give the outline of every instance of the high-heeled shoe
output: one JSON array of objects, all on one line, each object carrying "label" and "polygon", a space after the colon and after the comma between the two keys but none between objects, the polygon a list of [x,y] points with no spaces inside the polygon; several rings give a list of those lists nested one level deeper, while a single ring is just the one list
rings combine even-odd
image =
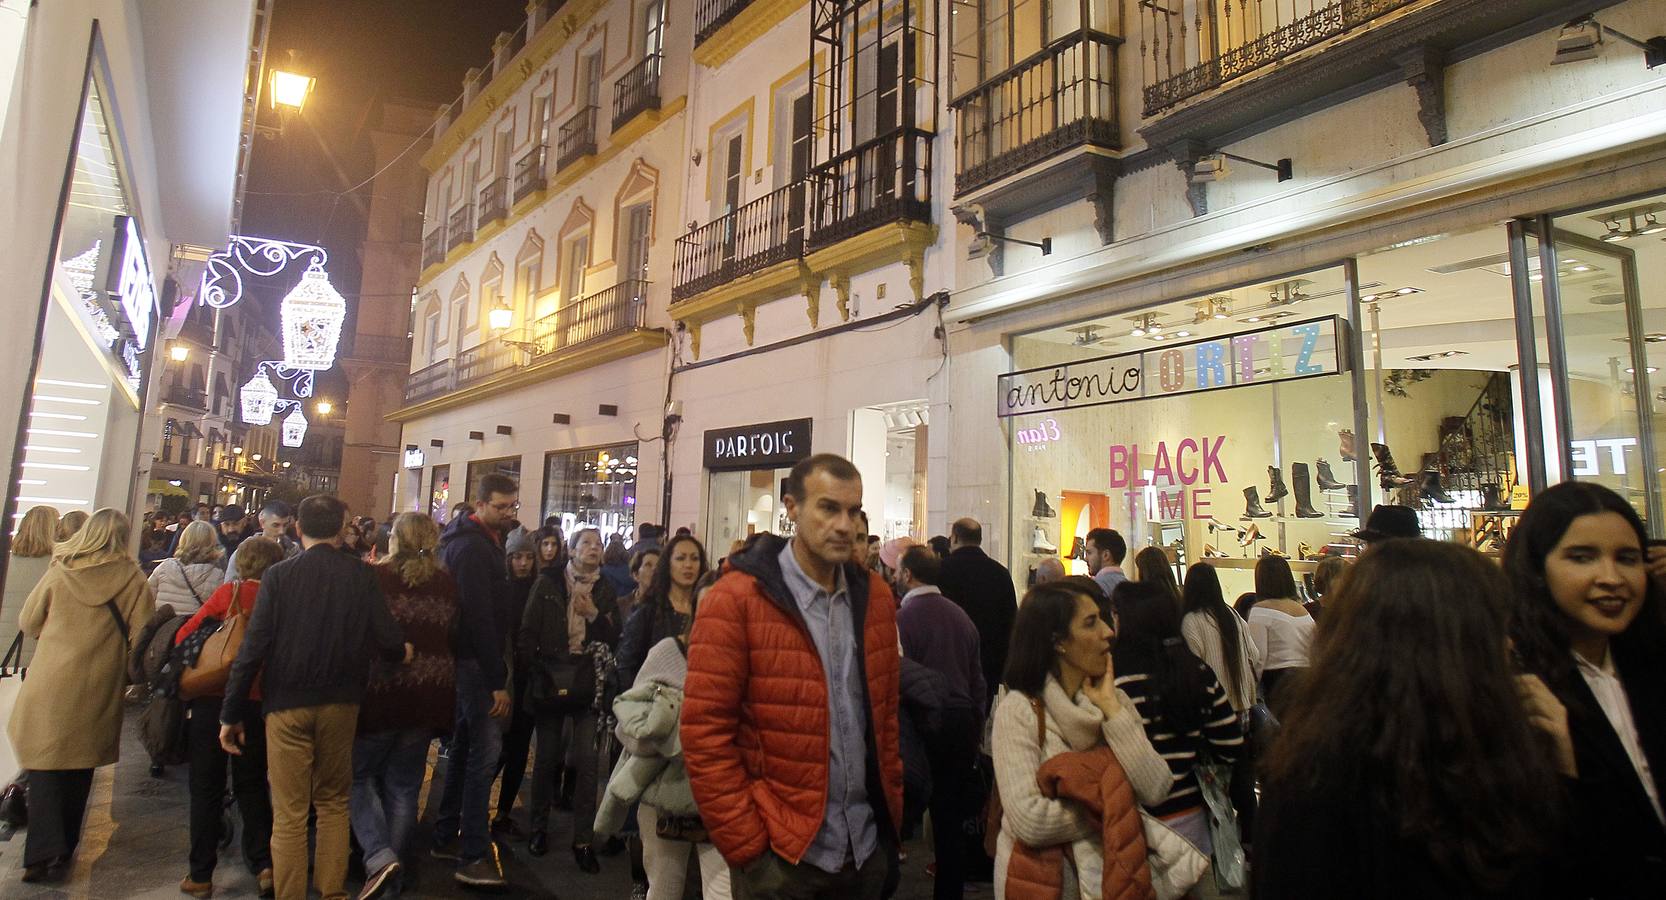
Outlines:
[{"label": "high-heeled shoe", "polygon": [[1288,555],[1282,551],[1269,546],[1261,549],[1260,558],[1276,557],[1288,559]]},{"label": "high-heeled shoe", "polygon": [[600,865],[593,847],[589,843],[581,844],[576,843],[571,846],[575,862],[580,870],[588,874],[596,874],[600,872]]},{"label": "high-heeled shoe", "polygon": [[1253,543],[1261,539],[1261,533],[1257,524],[1252,523],[1245,531],[1239,541],[1240,546],[1249,546]]}]

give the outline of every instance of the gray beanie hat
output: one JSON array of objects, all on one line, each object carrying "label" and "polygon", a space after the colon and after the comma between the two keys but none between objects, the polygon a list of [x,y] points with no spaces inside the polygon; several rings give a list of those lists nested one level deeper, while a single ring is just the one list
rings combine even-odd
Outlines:
[{"label": "gray beanie hat", "polygon": [[512,530],[505,539],[505,552],[507,556],[517,553],[527,553],[536,555],[537,549],[537,543],[532,534],[523,527]]}]

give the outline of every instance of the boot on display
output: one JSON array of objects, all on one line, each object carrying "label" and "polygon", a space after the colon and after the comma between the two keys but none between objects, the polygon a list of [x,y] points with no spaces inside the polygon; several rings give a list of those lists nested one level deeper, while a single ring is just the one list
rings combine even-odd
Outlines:
[{"label": "boot on display", "polygon": [[1420,492],[1423,497],[1432,502],[1449,504],[1457,501],[1444,489],[1439,471],[1431,469],[1424,472]]},{"label": "boot on display", "polygon": [[1325,514],[1315,509],[1311,502],[1311,483],[1307,464],[1298,462],[1292,464],[1291,474],[1296,503],[1295,515],[1299,518],[1323,518]]},{"label": "boot on display", "polygon": [[1321,491],[1331,491],[1343,489],[1346,485],[1336,479],[1329,463],[1323,458],[1319,458],[1316,463],[1317,485]]},{"label": "boot on display", "polygon": [[1056,516],[1056,511],[1048,504],[1046,494],[1040,490],[1035,490],[1035,502],[1032,511],[1032,516],[1038,518],[1052,518]]},{"label": "boot on display", "polygon": [[1352,518],[1358,519],[1358,485],[1347,485],[1348,505],[1338,513],[1339,517]]},{"label": "boot on display", "polygon": [[1260,518],[1270,518],[1272,514],[1262,507],[1257,490],[1254,486],[1244,488],[1244,494],[1246,501],[1246,513],[1240,518],[1246,520]]},{"label": "boot on display", "polygon": [[1380,443],[1371,443],[1370,446],[1378,468],[1380,486],[1386,491],[1414,483],[1417,479],[1413,477],[1403,475],[1397,465],[1388,446]]},{"label": "boot on display", "polygon": [[1344,462],[1353,462],[1356,458],[1356,443],[1355,436],[1351,429],[1344,429],[1339,432],[1339,455]]},{"label": "boot on display", "polygon": [[1084,538],[1080,536],[1075,536],[1073,540],[1071,553],[1069,558],[1075,560],[1081,560],[1085,561],[1085,543]]},{"label": "boot on display", "polygon": [[1265,499],[1266,503],[1275,503],[1287,496],[1289,492],[1283,479],[1281,470],[1275,466],[1268,466],[1268,471],[1270,482],[1269,493]]},{"label": "boot on display", "polygon": [[1504,492],[1501,485],[1497,483],[1487,483],[1480,486],[1482,497],[1482,510],[1497,511],[1507,508],[1504,502]]},{"label": "boot on display", "polygon": [[1032,550],[1039,553],[1056,553],[1058,549],[1056,545],[1049,542],[1045,530],[1038,525],[1033,528]]},{"label": "boot on display", "polygon": [[1240,545],[1246,547],[1262,539],[1262,537],[1257,524],[1251,524],[1244,534],[1239,540]]}]

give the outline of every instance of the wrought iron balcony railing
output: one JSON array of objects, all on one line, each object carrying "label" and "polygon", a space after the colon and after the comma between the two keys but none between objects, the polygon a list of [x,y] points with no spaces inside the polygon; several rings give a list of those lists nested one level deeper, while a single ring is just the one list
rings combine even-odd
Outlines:
[{"label": "wrought iron balcony railing", "polygon": [[571,349],[590,342],[645,327],[647,281],[636,279],[622,281],[607,289],[578,299],[533,323],[531,329],[538,357]]},{"label": "wrought iron balcony railing", "polygon": [[1086,144],[1113,149],[1120,147],[1117,125],[1116,66],[1120,39],[1085,29],[1058,40],[1005,71],[975,87],[952,102],[959,136],[956,175],[956,194],[962,194],[1017,173],[1067,149]]},{"label": "wrought iron balcony railing", "polygon": [[656,53],[646,57],[616,81],[613,99],[612,129],[617,130],[642,112],[660,107],[659,83],[662,59],[662,55]]},{"label": "wrought iron balcony railing", "polygon": [[800,257],[804,247],[806,182],[799,181],[772,192],[688,233],[677,240],[672,298],[674,302],[692,296],[780,262]]},{"label": "wrought iron balcony railing", "polygon": [[478,224],[482,226],[506,218],[508,207],[508,177],[500,177],[490,182],[480,193],[479,206],[480,211]]},{"label": "wrought iron balcony railing", "polygon": [[448,237],[447,244],[447,249],[454,249],[473,240],[474,232],[474,207],[472,203],[466,203],[450,214],[447,230]]},{"label": "wrought iron balcony railing", "polygon": [[405,402],[412,403],[423,401],[450,392],[454,386],[454,368],[451,360],[446,360],[417,371],[408,376],[405,391]]},{"label": "wrought iron balcony railing", "polygon": [[547,183],[545,169],[548,146],[540,144],[535,146],[520,158],[516,165],[513,189],[513,200],[517,203],[526,197],[545,188]]},{"label": "wrought iron balcony railing", "polygon": [[164,393],[163,400],[168,404],[204,412],[208,410],[208,400],[206,390],[197,388],[192,388],[181,385],[169,385]]},{"label": "wrought iron balcony railing", "polygon": [[1142,69],[1145,77],[1144,116],[1152,117],[1188,99],[1267,66],[1281,62],[1310,47],[1366,25],[1417,0],[1240,0],[1235,4],[1229,0],[1142,0],[1139,5],[1142,32],[1150,36],[1148,56],[1142,46]]},{"label": "wrought iron balcony railing", "polygon": [[698,0],[695,11],[695,46],[699,46],[751,4],[752,0]]},{"label": "wrought iron balcony railing", "polygon": [[456,376],[455,385],[459,389],[482,380],[492,375],[517,366],[520,360],[521,352],[512,346],[492,336],[484,342],[459,353],[455,361]]},{"label": "wrought iron balcony railing", "polygon": [[443,225],[424,235],[421,262],[424,268],[444,261],[447,250],[445,238],[445,229]]},{"label": "wrought iron balcony railing", "polygon": [[559,170],[584,157],[596,153],[596,132],[597,106],[590,105],[582,108],[564,123],[559,130],[557,145],[556,168]]},{"label": "wrought iron balcony railing", "polygon": [[906,220],[930,222],[931,133],[908,126],[874,138],[815,167],[810,174],[811,218],[808,244],[810,249],[826,246],[888,222]]}]

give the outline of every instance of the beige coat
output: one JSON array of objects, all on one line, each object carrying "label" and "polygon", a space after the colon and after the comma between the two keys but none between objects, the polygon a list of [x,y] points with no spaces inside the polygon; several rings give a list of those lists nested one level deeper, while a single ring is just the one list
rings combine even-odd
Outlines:
[{"label": "beige coat", "polygon": [[128,648],[104,602],[113,600],[127,624],[130,639],[135,638],[153,609],[152,596],[142,571],[131,558],[80,558],[66,565],[55,559],[25,602],[21,617],[21,629],[37,641],[36,651],[6,728],[21,767],[30,770],[89,769],[118,762],[122,722],[122,704]]}]

